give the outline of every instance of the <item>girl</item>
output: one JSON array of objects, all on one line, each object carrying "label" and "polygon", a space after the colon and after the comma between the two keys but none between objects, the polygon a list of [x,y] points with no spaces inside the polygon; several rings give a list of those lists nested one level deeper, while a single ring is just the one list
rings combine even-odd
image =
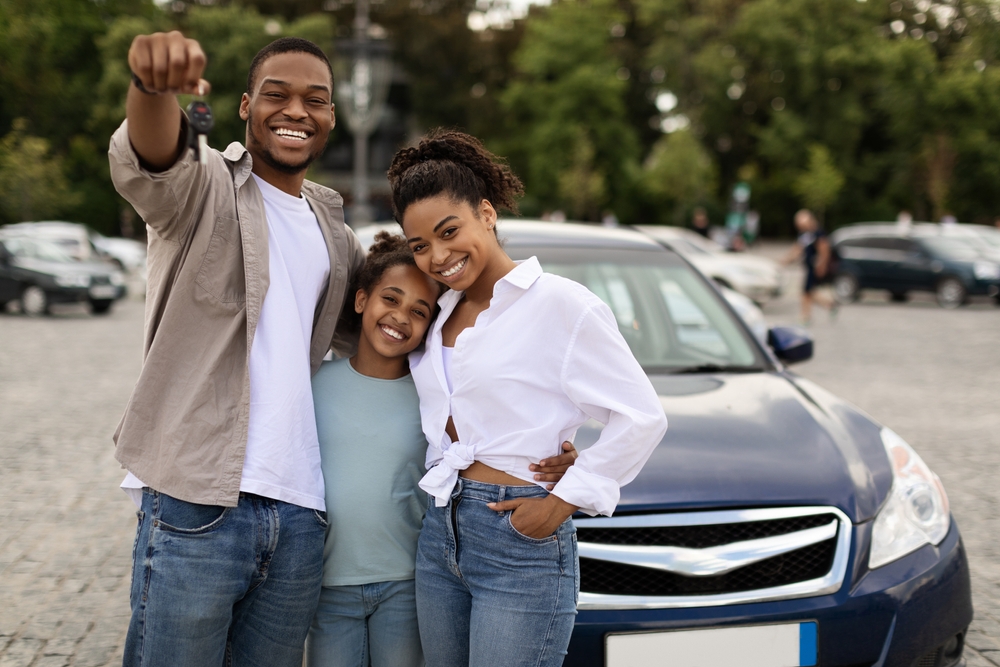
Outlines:
[{"label": "girl", "polygon": [[[580,284],[543,272],[536,258],[517,264],[505,254],[496,235],[497,207],[514,211],[523,187],[515,175],[473,137],[454,131],[438,131],[395,156],[389,171],[394,209],[420,270],[451,289],[439,299],[440,315],[429,331],[425,349],[411,354],[411,371],[419,396],[423,429],[429,443],[426,474],[419,485],[432,496],[418,543],[416,589],[420,635],[428,667],[458,667],[488,665],[551,667],[561,665],[572,633],[579,582],[573,511],[610,515],[618,502],[620,486],[633,479],[666,431],[666,420],[656,393],[622,338],[610,309]],[[552,444],[572,436],[588,416],[607,424],[598,442],[584,452],[550,493],[533,479],[529,465],[556,452]]]},{"label": "girl", "polygon": [[[407,365],[407,354],[420,345],[435,311],[440,287],[418,269],[404,239],[381,232],[375,239],[366,263],[357,278],[352,320],[347,326],[361,331],[355,357],[324,363],[313,379],[313,394],[322,459],[329,529],[325,543],[323,589],[307,643],[308,664],[312,667],[418,667],[423,664],[417,626],[414,592],[414,567],[417,539],[426,502],[416,485],[423,474],[427,444],[421,429],[417,394]],[[536,467],[539,480],[558,481],[576,454],[570,445],[568,454]]]}]

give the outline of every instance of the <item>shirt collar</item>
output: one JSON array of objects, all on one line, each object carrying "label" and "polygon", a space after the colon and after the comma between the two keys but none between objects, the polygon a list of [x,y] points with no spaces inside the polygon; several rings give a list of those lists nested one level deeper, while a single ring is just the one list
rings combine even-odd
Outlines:
[{"label": "shirt collar", "polygon": [[[543,273],[541,266],[536,257],[532,257],[526,260],[519,260],[515,262],[516,266],[496,283],[494,287],[493,300],[513,287],[524,291],[531,287]],[[464,292],[448,290],[438,298],[438,305],[450,314],[451,309],[461,298]]]}]

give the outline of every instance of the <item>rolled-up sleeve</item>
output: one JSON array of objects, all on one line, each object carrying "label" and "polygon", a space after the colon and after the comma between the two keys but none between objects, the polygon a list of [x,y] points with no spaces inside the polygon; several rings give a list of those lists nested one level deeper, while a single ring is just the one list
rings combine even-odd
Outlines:
[{"label": "rolled-up sleeve", "polygon": [[169,240],[178,240],[188,232],[197,217],[192,213],[200,207],[205,191],[203,169],[227,169],[222,161],[222,156],[215,151],[209,151],[210,164],[205,168],[193,159],[191,150],[184,150],[174,165],[162,172],[151,172],[144,168],[128,137],[128,122],[126,119],[112,136],[109,148],[109,158],[111,177],[117,192],[131,204],[143,220],[159,237]]},{"label": "rolled-up sleeve", "polygon": [[582,314],[577,322],[565,357],[561,380],[563,391],[582,412],[605,425],[599,440],[583,452],[554,489],[554,494],[590,515],[611,515],[619,500],[621,486],[633,480],[661,441],[667,429],[667,420],[657,394],[620,333],[613,315],[604,303],[594,303]]}]

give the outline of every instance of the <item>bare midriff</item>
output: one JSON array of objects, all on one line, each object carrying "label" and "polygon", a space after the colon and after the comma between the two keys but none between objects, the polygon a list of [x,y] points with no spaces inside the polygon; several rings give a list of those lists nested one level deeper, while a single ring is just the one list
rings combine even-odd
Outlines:
[{"label": "bare midriff", "polygon": [[[509,486],[531,486],[530,482],[491,467],[479,461],[474,461],[469,467],[458,472],[460,477],[489,484]],[[458,441],[457,434],[453,421],[450,416],[446,426],[446,431],[454,443]]]},{"label": "bare midriff", "polygon": [[469,467],[464,470],[459,471],[459,476],[463,478],[490,484],[509,486],[531,486],[531,483],[502,471],[498,470],[478,461],[474,461]]}]

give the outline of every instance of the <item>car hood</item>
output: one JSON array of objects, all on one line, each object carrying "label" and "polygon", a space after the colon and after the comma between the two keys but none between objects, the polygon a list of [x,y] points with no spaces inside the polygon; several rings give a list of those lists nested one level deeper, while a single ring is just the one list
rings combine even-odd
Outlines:
[{"label": "car hood", "polygon": [[[802,505],[825,505],[838,507],[857,523],[872,518],[887,495],[892,482],[892,472],[880,438],[880,426],[857,409],[811,383],[793,375],[776,372],[738,374],[650,376],[669,421],[668,433],[634,481],[623,487],[618,511],[730,508]],[[581,449],[596,441],[601,426],[592,421],[580,429],[576,441]]]}]

